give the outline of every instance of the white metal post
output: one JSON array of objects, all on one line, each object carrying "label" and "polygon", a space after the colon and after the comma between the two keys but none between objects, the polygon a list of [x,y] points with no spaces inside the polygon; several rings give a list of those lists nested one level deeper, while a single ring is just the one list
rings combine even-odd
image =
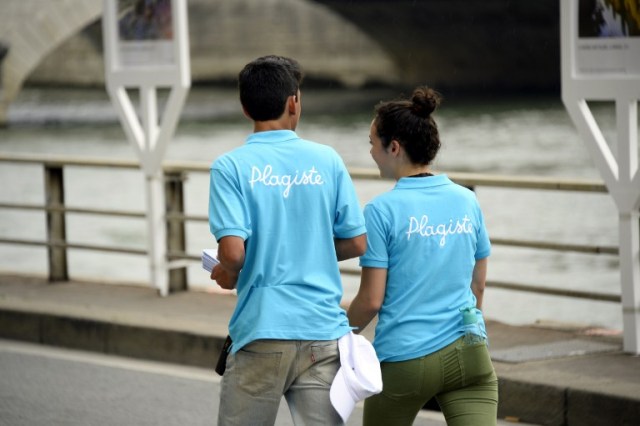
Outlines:
[{"label": "white metal post", "polygon": [[161,171],[154,175],[146,175],[147,215],[147,224],[150,272],[150,278],[162,296],[168,295],[168,276],[166,242],[166,229],[165,214],[164,191],[164,181],[162,172]]},{"label": "white metal post", "polygon": [[[623,191],[618,196],[619,200],[618,207],[620,212],[619,225],[620,262],[624,337],[624,351],[640,354],[640,219],[638,194],[640,189],[638,166],[638,140],[637,99],[621,99],[616,102],[616,109],[618,138],[619,178]],[[623,190],[627,187],[629,192]]]},{"label": "white metal post", "polygon": [[144,135],[144,144],[143,151],[146,155],[141,156],[142,166],[146,180],[147,230],[148,251],[151,282],[156,286],[161,295],[166,296],[168,292],[168,285],[166,249],[166,232],[164,200],[164,182],[162,168],[153,161],[153,156],[149,154],[154,152],[159,131],[158,127],[157,98],[156,87],[144,85],[140,90],[140,101],[142,124]]},{"label": "white metal post", "polygon": [[640,354],[640,245],[638,236],[640,235],[640,214],[637,211],[626,214],[620,214],[619,225],[620,257],[622,292],[622,301],[624,336],[624,351],[636,354]]}]

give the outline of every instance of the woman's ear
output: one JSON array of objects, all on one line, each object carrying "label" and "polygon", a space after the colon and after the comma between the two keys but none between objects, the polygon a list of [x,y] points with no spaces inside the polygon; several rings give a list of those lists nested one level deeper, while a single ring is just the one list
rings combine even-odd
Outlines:
[{"label": "woman's ear", "polygon": [[389,145],[389,152],[395,156],[399,155],[401,150],[401,146],[399,142],[397,140],[393,139]]}]

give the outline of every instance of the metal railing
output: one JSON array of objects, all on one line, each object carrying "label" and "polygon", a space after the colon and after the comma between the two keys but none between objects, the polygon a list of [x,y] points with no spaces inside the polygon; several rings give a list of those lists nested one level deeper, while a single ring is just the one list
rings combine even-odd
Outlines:
[{"label": "metal railing", "polygon": [[[45,204],[12,203],[8,202],[0,203],[0,209],[12,209],[46,212],[47,236],[45,240],[36,240],[0,238],[0,244],[9,244],[47,247],[49,280],[53,281],[68,280],[67,249],[76,249],[139,255],[147,255],[147,250],[118,246],[70,243],[66,238],[66,213],[145,219],[146,215],[143,211],[67,207],[64,198],[64,167],[112,168],[119,169],[139,169],[138,163],[132,160],[102,159],[78,157],[0,153],[0,162],[19,164],[40,164],[44,167]],[[209,173],[209,164],[190,162],[169,162],[164,164],[167,232],[167,255],[169,263],[169,291],[187,290],[188,286],[185,262],[200,262],[201,256],[186,252],[186,222],[207,222],[208,218],[203,215],[186,215],[184,208],[184,187],[187,173]],[[448,173],[449,177],[457,183],[470,188],[483,187],[602,193],[608,193],[605,185],[601,181],[530,177],[510,177],[465,173]],[[598,255],[618,255],[618,247],[498,238],[491,238],[493,245]],[[489,287],[559,296],[620,303],[621,295],[556,288],[545,286],[491,280],[487,283]],[[353,180],[380,180],[378,170],[355,168],[349,168]],[[360,275],[360,268],[341,267],[341,273],[351,275]]]}]

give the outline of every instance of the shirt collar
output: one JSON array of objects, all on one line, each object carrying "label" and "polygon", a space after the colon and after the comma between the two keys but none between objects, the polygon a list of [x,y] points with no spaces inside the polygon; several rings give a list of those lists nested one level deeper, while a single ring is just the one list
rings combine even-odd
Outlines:
[{"label": "shirt collar", "polygon": [[417,177],[404,177],[398,180],[395,186],[395,189],[402,189],[423,188],[447,185],[452,183],[446,174],[440,174],[432,176],[415,178]]},{"label": "shirt collar", "polygon": [[292,130],[273,130],[269,131],[265,131],[253,133],[248,136],[245,143],[261,143],[280,142],[292,140],[298,138],[297,134]]}]

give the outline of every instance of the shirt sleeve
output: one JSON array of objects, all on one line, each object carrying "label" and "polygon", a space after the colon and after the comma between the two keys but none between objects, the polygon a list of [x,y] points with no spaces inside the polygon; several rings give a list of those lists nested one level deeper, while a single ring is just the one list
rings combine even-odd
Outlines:
[{"label": "shirt sleeve", "polygon": [[337,186],[337,199],[334,226],[333,231],[336,238],[352,238],[366,233],[365,221],[355,189],[354,185],[348,172],[342,161],[338,159]]},{"label": "shirt sleeve", "polygon": [[210,230],[217,241],[226,236],[237,236],[245,240],[249,238],[251,234],[251,220],[244,201],[242,193],[234,180],[228,173],[213,166],[210,171],[209,222]]},{"label": "shirt sleeve", "polygon": [[371,267],[388,269],[389,262],[388,245],[387,245],[389,229],[389,222],[380,211],[370,204],[364,208],[364,214],[366,222],[367,236],[367,249],[364,255],[360,257],[360,267]]}]

